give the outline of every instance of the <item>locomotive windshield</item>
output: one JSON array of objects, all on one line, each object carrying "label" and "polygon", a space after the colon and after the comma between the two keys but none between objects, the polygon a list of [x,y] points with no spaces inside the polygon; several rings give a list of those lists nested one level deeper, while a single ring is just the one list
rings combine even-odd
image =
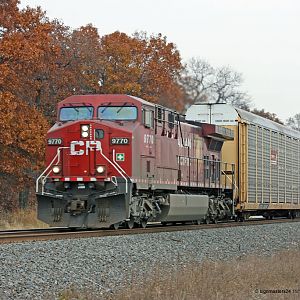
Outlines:
[{"label": "locomotive windshield", "polygon": [[83,106],[75,107],[71,106],[73,107],[65,107],[61,108],[60,113],[60,118],[59,116],[60,121],[66,121],[81,120],[92,119],[93,115],[93,107],[87,107]]},{"label": "locomotive windshield", "polygon": [[133,106],[102,106],[98,108],[98,118],[104,120],[121,120],[125,121],[128,120],[128,121],[137,119],[137,107]]}]

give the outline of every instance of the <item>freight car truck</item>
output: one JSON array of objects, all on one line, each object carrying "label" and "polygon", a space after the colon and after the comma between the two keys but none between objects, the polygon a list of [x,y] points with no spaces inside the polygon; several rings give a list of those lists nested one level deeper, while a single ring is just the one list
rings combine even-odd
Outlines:
[{"label": "freight car truck", "polygon": [[235,107],[228,104],[206,104],[194,104],[187,110],[186,117],[187,120],[224,126],[234,131],[234,140],[226,142],[222,149],[222,156],[224,160],[235,164],[236,168],[235,176],[237,185],[235,198],[236,206],[236,212],[240,219],[248,218],[251,215],[261,214],[268,218],[275,216],[285,216],[293,218],[300,215],[300,132],[293,130],[288,127]]}]

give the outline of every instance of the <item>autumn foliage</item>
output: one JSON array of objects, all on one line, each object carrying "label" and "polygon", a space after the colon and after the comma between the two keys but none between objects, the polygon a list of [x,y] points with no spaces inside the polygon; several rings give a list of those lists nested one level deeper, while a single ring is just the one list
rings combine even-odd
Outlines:
[{"label": "autumn foliage", "polygon": [[116,32],[101,38],[101,45],[100,58],[99,62],[101,66],[101,72],[100,76],[101,84],[100,93],[124,93],[138,96],[152,102],[161,104],[181,110],[183,109],[182,94],[181,88],[177,82],[182,68],[180,55],[174,44],[167,42],[166,38],[161,35],[147,37],[146,33],[137,33],[131,38],[124,33]]},{"label": "autumn foliage", "polygon": [[101,37],[96,29],[91,25],[87,25],[75,30],[71,29],[57,20],[49,20],[44,12],[39,8],[33,8],[19,9],[19,0],[0,0],[0,167],[0,209],[12,209],[18,205],[19,194],[34,186],[34,180],[43,166],[44,154],[45,134],[51,124],[55,119],[57,102],[73,94],[108,93],[123,93],[141,97],[147,100],[181,110],[184,108],[183,94],[178,81],[182,67],[180,55],[174,44],[168,42],[166,38],[160,34],[149,36],[145,33],[135,33],[132,37],[118,31]]}]

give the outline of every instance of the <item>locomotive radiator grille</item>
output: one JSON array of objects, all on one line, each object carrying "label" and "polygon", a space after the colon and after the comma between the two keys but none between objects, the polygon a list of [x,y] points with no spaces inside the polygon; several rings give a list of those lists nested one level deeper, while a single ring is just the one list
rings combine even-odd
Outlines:
[{"label": "locomotive radiator grille", "polygon": [[100,207],[98,210],[98,218],[99,222],[107,222],[109,215],[109,208],[107,207]]}]

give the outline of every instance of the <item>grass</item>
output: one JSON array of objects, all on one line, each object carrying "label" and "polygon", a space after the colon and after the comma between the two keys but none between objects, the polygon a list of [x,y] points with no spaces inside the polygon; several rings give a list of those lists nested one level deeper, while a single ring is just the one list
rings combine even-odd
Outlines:
[{"label": "grass", "polygon": [[138,277],[132,280],[130,285],[114,294],[108,294],[104,296],[95,295],[92,291],[79,292],[74,289],[69,289],[62,292],[59,299],[64,300],[76,299],[89,300],[95,299],[118,300],[194,300],[203,299],[207,300],[238,299],[300,299],[300,250],[280,252],[269,257],[247,256],[229,261],[206,261],[202,263],[192,263],[179,268],[172,272],[167,272],[163,266],[150,277]]},{"label": "grass", "polygon": [[2,212],[0,215],[0,230],[20,229],[39,228],[46,228],[49,226],[48,225],[40,221],[36,218],[36,209],[19,209],[13,212],[7,213],[9,212]]}]

